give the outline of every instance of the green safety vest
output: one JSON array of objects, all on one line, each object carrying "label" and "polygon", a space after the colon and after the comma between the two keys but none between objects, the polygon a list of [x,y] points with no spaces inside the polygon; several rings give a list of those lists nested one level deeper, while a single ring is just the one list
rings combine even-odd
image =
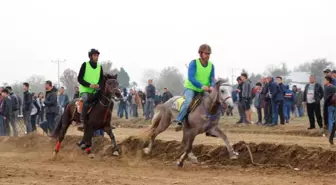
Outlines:
[{"label": "green safety vest", "polygon": [[[208,63],[209,64],[205,67],[202,66],[200,59],[196,59],[196,73],[195,77],[197,81],[198,81],[204,86],[209,86],[210,84],[210,77],[212,68],[212,64],[209,60]],[[184,84],[184,87],[195,91],[198,92],[203,92],[203,89],[195,87],[191,82],[187,79]]]},{"label": "green safety vest", "polygon": [[[86,62],[86,64],[84,76],[84,80],[89,83],[92,84],[97,84],[99,82],[101,70],[101,65],[99,64],[98,63],[96,69],[92,68],[89,62]],[[96,92],[93,88],[82,86],[84,85],[80,85],[79,89],[80,93],[80,94],[85,93],[96,93]]]}]

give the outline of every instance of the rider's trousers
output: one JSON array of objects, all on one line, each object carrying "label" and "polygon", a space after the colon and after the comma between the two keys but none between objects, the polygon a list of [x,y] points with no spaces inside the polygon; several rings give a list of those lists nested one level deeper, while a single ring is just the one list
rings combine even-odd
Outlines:
[{"label": "rider's trousers", "polygon": [[181,108],[181,109],[178,115],[176,120],[181,121],[179,122],[183,122],[184,119],[187,114],[188,108],[191,103],[193,99],[197,94],[198,93],[190,89],[186,88],[184,90],[184,96],[185,100],[182,105]]}]

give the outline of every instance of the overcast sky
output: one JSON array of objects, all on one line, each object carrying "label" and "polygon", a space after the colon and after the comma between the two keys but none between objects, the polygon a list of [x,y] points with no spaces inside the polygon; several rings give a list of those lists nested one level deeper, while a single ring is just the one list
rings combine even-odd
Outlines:
[{"label": "overcast sky", "polygon": [[157,0],[60,0],[56,1],[42,0],[11,0],[1,2],[0,20],[1,24],[0,34],[1,74],[0,82],[8,82],[23,81],[33,74],[43,75],[48,79],[57,81],[57,66],[50,60],[67,59],[61,66],[61,71],[67,68],[71,68],[78,72],[82,62],[88,60],[87,53],[90,48],[97,48],[101,51],[100,60],[112,60],[116,67],[125,67],[132,81],[140,82],[144,69],[151,68],[159,70],[167,66],[176,66],[184,73],[188,73],[185,65],[198,56],[197,51],[200,44],[207,43],[213,48],[211,59],[216,68],[216,76],[230,77],[232,68],[245,68],[250,72],[263,72],[267,65],[285,62],[291,67],[314,58],[325,57],[336,62],[336,0],[330,0],[201,0],[171,0],[167,1]]}]

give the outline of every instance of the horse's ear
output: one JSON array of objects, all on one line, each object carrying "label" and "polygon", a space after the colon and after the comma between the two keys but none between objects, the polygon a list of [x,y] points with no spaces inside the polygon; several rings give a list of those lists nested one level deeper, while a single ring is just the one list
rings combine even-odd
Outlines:
[{"label": "horse's ear", "polygon": [[117,79],[118,74],[112,74],[111,77],[112,75],[112,79]]}]

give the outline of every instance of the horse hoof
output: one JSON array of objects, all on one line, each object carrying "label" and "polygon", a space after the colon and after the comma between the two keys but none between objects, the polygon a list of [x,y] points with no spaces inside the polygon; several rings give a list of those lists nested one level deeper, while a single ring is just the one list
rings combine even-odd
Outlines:
[{"label": "horse hoof", "polygon": [[199,163],[197,158],[196,157],[192,157],[191,159],[190,157],[190,161],[194,164],[198,164]]},{"label": "horse hoof", "polygon": [[183,162],[179,162],[178,160],[177,165],[179,167],[183,167],[184,163],[183,165]]},{"label": "horse hoof", "polygon": [[54,151],[52,155],[52,158],[50,159],[55,160],[57,156],[57,154],[59,152]]},{"label": "horse hoof", "polygon": [[95,158],[95,155],[91,153],[87,156],[92,159]]},{"label": "horse hoof", "polygon": [[119,156],[119,151],[115,151],[111,154],[114,156]]},{"label": "horse hoof", "polygon": [[148,148],[145,148],[143,149],[144,153],[148,155],[151,151],[150,148],[146,147]]}]

